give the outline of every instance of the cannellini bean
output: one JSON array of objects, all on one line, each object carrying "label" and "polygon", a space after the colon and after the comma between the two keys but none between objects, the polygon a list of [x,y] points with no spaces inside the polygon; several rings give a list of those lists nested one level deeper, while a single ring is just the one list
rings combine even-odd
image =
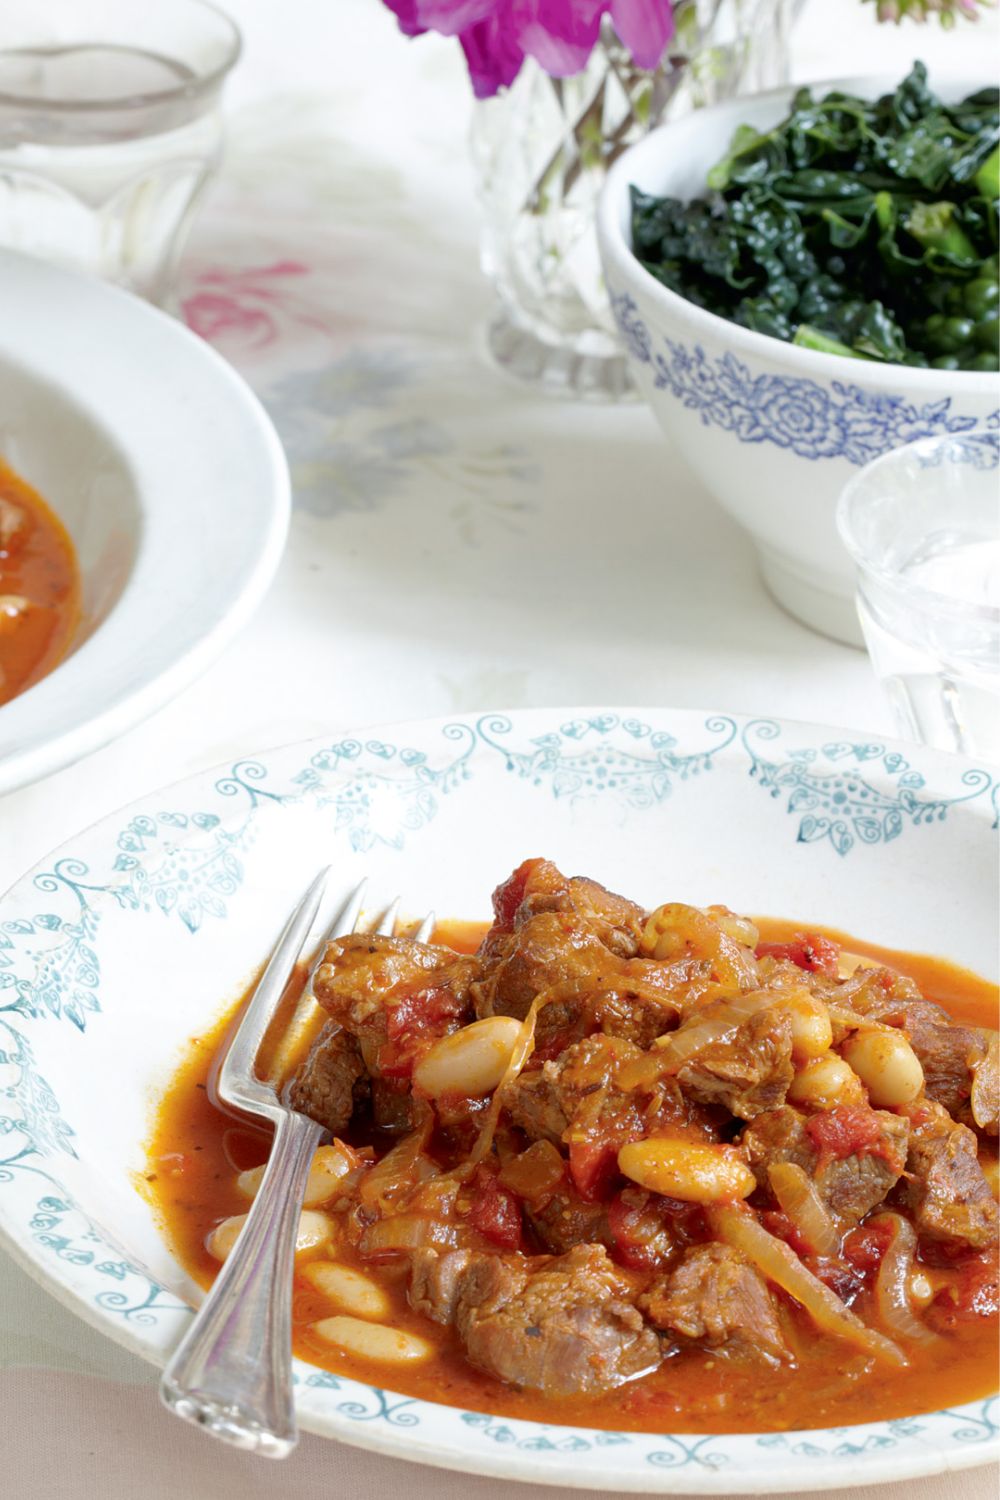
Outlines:
[{"label": "cannellini bean", "polygon": [[755,1176],[733,1147],[711,1145],[676,1139],[652,1138],[624,1145],[618,1152],[618,1166],[624,1175],[648,1190],[687,1202],[712,1203],[742,1199],[748,1196],[756,1186]]},{"label": "cannellini bean", "polygon": [[860,1079],[847,1062],[832,1052],[806,1063],[795,1075],[787,1092],[788,1101],[804,1104],[820,1109],[831,1109],[839,1105],[864,1103],[864,1093]]},{"label": "cannellini bean", "polygon": [[[306,1209],[324,1205],[336,1194],[340,1180],[352,1170],[355,1164],[340,1143],[335,1141],[333,1144],[319,1147],[314,1156],[307,1181],[303,1202]],[[236,1181],[237,1188],[246,1197],[252,1200],[259,1190],[265,1169],[264,1165],[240,1172]]]},{"label": "cannellini bean", "polygon": [[[300,1216],[296,1244],[296,1253],[314,1249],[328,1242],[333,1232],[333,1224],[327,1215],[313,1210],[304,1210]],[[218,1223],[205,1239],[206,1248],[214,1258],[223,1261],[228,1257],[246,1221],[247,1215],[243,1214],[230,1217]]]},{"label": "cannellini bean", "polygon": [[647,920],[640,938],[641,953],[660,960],[671,960],[682,956],[691,948],[700,955],[706,952],[714,952],[718,945],[720,933],[717,925],[701,909],[681,903],[665,903],[653,910]]},{"label": "cannellini bean", "polygon": [[383,1290],[369,1277],[351,1268],[329,1261],[312,1261],[303,1269],[303,1276],[316,1290],[349,1313],[361,1318],[384,1319],[390,1311],[389,1299]]},{"label": "cannellini bean", "polygon": [[794,991],[781,1001],[781,1005],[789,1014],[791,1019],[793,1060],[798,1064],[820,1057],[830,1049],[834,1037],[829,1014],[824,1003],[806,989]]},{"label": "cannellini bean", "polygon": [[217,1260],[224,1261],[230,1253],[246,1221],[246,1214],[227,1217],[214,1227],[206,1237],[205,1244],[208,1251]]},{"label": "cannellini bean", "polygon": [[427,1359],[432,1351],[430,1345],[419,1337],[383,1324],[367,1322],[354,1317],[337,1315],[311,1324],[311,1331],[323,1341],[334,1345],[351,1354],[380,1363],[393,1364],[410,1364]]},{"label": "cannellini bean", "polygon": [[296,1240],[296,1253],[313,1249],[329,1242],[335,1233],[335,1227],[329,1216],[315,1209],[304,1209],[300,1215],[299,1224]]},{"label": "cannellini bean", "polygon": [[521,1033],[521,1023],[511,1017],[495,1016],[474,1022],[439,1040],[422,1056],[413,1071],[414,1086],[425,1095],[435,1098],[447,1093],[476,1097],[491,1093],[502,1079]]},{"label": "cannellini bean", "polygon": [[251,1200],[256,1197],[262,1181],[265,1169],[265,1164],[242,1171],[236,1179],[236,1187],[243,1196]]},{"label": "cannellini bean", "polygon": [[314,1156],[307,1181],[304,1202],[305,1208],[312,1208],[326,1203],[337,1194],[341,1180],[357,1166],[357,1158],[337,1140],[330,1144],[319,1147]]},{"label": "cannellini bean", "polygon": [[870,1028],[858,1031],[846,1039],[841,1046],[842,1056],[865,1085],[871,1102],[878,1107],[895,1107],[912,1103],[924,1089],[924,1074],[919,1060],[902,1032],[891,1028],[881,1029]]}]

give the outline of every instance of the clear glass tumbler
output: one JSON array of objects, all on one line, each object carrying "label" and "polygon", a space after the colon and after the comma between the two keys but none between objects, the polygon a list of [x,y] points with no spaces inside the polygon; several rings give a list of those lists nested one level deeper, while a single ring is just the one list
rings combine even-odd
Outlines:
[{"label": "clear glass tumbler", "polygon": [[199,196],[218,162],[223,138],[219,104],[223,82],[239,55],[242,39],[233,21],[206,0],[2,0],[0,7],[0,244],[103,276],[161,304],[170,297],[175,266]]},{"label": "clear glass tumbler", "polygon": [[858,611],[872,662],[891,702],[902,734],[935,747],[1000,761],[1000,432],[994,428],[920,440],[885,454],[861,470],[847,485],[838,504],[838,525],[842,539],[858,566]]}]

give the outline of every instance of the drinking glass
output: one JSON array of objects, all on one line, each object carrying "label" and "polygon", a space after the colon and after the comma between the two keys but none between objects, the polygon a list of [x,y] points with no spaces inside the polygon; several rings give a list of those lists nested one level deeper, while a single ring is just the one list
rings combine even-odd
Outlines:
[{"label": "drinking glass", "polygon": [[866,466],[848,483],[840,499],[837,518],[841,537],[858,566],[858,610],[872,664],[888,695],[902,734],[937,748],[1000,761],[1000,492],[998,486],[1000,431],[989,428],[920,440],[888,453]]},{"label": "drinking glass", "polygon": [[0,244],[103,276],[161,304],[170,296],[175,266],[198,199],[219,160],[223,138],[219,106],[223,82],[240,53],[241,37],[234,23],[207,0],[2,0],[0,7]]}]

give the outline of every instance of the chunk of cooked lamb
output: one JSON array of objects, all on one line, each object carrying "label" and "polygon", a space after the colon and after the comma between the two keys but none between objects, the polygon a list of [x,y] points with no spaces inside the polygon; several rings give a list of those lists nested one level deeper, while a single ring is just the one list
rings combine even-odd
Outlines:
[{"label": "chunk of cooked lamb", "polygon": [[844,1223],[855,1224],[882,1201],[903,1175],[909,1131],[907,1120],[889,1112],[870,1109],[866,1106],[843,1107],[809,1117],[788,1105],[758,1116],[739,1137],[761,1189],[770,1194],[769,1167],[787,1161],[801,1167],[814,1183],[827,1208]]},{"label": "chunk of cooked lamb", "polygon": [[562,912],[542,911],[482,949],[486,972],[475,988],[477,1013],[481,1016],[501,1014],[523,1019],[538,994],[557,988],[580,994],[608,986],[620,976],[622,962],[587,925]]},{"label": "chunk of cooked lamb", "polygon": [[789,1361],[793,1358],[781,1330],[775,1301],[761,1274],[733,1249],[716,1242],[688,1248],[678,1266],[667,1276],[656,1282],[639,1300],[638,1306],[657,1327],[685,1340],[696,1342],[729,1356],[760,1358],[772,1364],[782,1360]]},{"label": "chunk of cooked lamb", "polygon": [[645,918],[644,910],[633,902],[608,890],[597,882],[585,877],[565,877],[550,860],[532,859],[523,863],[494,893],[495,923],[487,941],[524,923],[538,913],[555,911],[571,914],[616,955],[627,958],[636,955]]},{"label": "chunk of cooked lamb", "polygon": [[307,1056],[288,1085],[288,1101],[292,1108],[314,1119],[334,1135],[343,1134],[357,1106],[366,1100],[369,1088],[368,1076],[357,1040],[342,1029],[336,1022],[328,1021],[322,1027]]},{"label": "chunk of cooked lamb", "polygon": [[595,1031],[622,1036],[644,1046],[677,1024],[682,1004],[672,988],[678,980],[689,979],[698,967],[690,962],[672,966],[637,958],[623,959],[606,946],[589,926],[569,914],[546,910],[531,917],[515,930],[497,937],[481,950],[483,978],[472,986],[478,1016],[509,1015],[522,1020],[539,994],[547,997],[537,1015],[536,1038],[540,1048],[554,1042],[563,1044]]},{"label": "chunk of cooked lamb", "polygon": [[360,1040],[371,1071],[376,1050],[386,1039],[391,1014],[403,1005],[413,1010],[420,997],[433,996],[440,1012],[451,1012],[451,1021],[441,1031],[456,1027],[470,1003],[470,986],[482,970],[478,959],[408,939],[357,933],[330,941],[313,981],[314,997],[334,1021]]},{"label": "chunk of cooked lamb", "polygon": [[983,1250],[998,1244],[998,1209],[978,1160],[975,1132],[952,1119],[943,1106],[926,1101],[910,1109],[911,1126],[907,1167],[906,1198],[921,1237]]},{"label": "chunk of cooked lamb", "polygon": [[525,1207],[527,1219],[540,1245],[547,1251],[554,1254],[564,1254],[580,1243],[609,1243],[610,1235],[606,1205],[600,1202],[586,1201],[569,1182],[565,1181],[556,1191],[542,1203]]},{"label": "chunk of cooked lamb", "polygon": [[[700,1104],[722,1104],[739,1118],[749,1120],[782,1104],[793,1077],[791,1017],[782,1008],[772,1007],[756,1011],[729,1034],[698,1049],[675,1073],[682,1089]],[[726,1012],[728,1001],[719,1000],[700,1007],[686,1025],[699,1026],[710,1020],[714,1011]]]},{"label": "chunk of cooked lamb", "polygon": [[561,1143],[574,1117],[588,1100],[591,1111],[600,1106],[636,1109],[615,1085],[614,1076],[619,1064],[643,1057],[641,1050],[627,1040],[598,1034],[581,1040],[568,1047],[555,1059],[547,1061],[538,1069],[521,1073],[505,1090],[502,1097],[514,1123],[532,1140],[546,1139]]},{"label": "chunk of cooked lamb", "polygon": [[661,1357],[660,1342],[631,1301],[631,1283],[611,1264],[603,1247],[581,1244],[565,1255],[550,1260],[530,1261],[466,1251],[419,1251],[413,1256],[409,1297],[414,1308],[437,1321],[453,1323],[471,1361],[505,1382],[555,1397],[592,1394],[610,1390],[657,1367]]}]

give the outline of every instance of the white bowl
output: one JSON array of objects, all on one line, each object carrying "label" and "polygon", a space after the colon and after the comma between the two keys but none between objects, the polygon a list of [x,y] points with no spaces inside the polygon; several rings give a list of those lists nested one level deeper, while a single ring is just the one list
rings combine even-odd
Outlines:
[{"label": "white bowl", "polygon": [[289,513],[288,469],[274,429],[256,398],[228,363],[181,324],[118,288],[3,250],[0,254],[0,455],[40,493],[69,528],[82,573],[82,620],[66,657],[48,676],[0,708],[0,793],[50,773],[113,738],[154,711],[204,669],[248,618],[269,584],[282,554]]},{"label": "white bowl", "polygon": [[[997,781],[962,759],[831,728],[692,711],[564,708],[380,727],[267,752],[153,794],[76,835],[0,900],[0,1239],[42,1284],[94,1327],[161,1366],[185,1329],[198,1292],[169,1252],[149,1206],[133,1186],[155,1101],[187,1045],[244,987],[315,869],[332,862],[341,894],[368,872],[373,903],[401,891],[408,909],[485,919],[491,889],[522,857],[543,854],[651,904],[670,897],[826,923],[889,946],[937,952],[989,976],[995,972],[997,949]],[[310,1431],[400,1457],[503,1478],[623,1492],[775,1493],[887,1482],[993,1460],[997,1451],[996,1397],[896,1421],[763,1435],[619,1433],[526,1420],[428,1403],[295,1362],[299,1422]]]},{"label": "white bowl", "polygon": [[[706,172],[724,155],[736,127],[744,123],[766,129],[786,117],[795,89],[782,88],[698,111],[653,132],[622,155],[609,174],[598,209],[598,239],[612,307],[629,356],[631,372],[665,432],[715,498],[753,536],[767,588],[784,607],[813,628],[851,644],[863,644],[853,602],[854,570],[837,534],[833,515],[840,490],[857,468],[886,451],[920,437],[961,430],[996,417],[1000,393],[996,375],[914,369],[813,352],[737,326],[698,307],[660,284],[632,254],[629,187],[688,201],[705,193]],[[895,88],[900,79],[878,75],[810,85],[817,94],[839,87],[872,99]],[[942,98],[953,101],[983,86],[983,80],[940,82]]]}]

